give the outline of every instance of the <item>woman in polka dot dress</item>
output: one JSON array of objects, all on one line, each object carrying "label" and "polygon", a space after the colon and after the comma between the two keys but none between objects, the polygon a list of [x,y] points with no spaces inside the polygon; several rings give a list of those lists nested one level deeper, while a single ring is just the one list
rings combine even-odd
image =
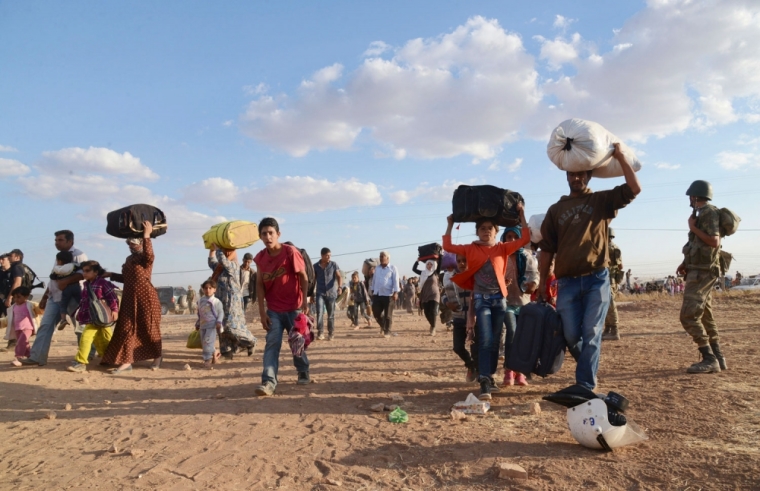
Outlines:
[{"label": "woman in polka dot dress", "polygon": [[220,349],[222,356],[230,361],[236,351],[246,348],[250,357],[253,353],[257,340],[247,328],[243,308],[239,269],[236,251],[217,248],[216,244],[212,246],[209,253],[208,264],[214,272],[211,278],[218,282],[215,296],[222,302],[224,309],[224,316],[223,329],[220,335]]},{"label": "woman in polka dot dress", "polygon": [[158,370],[162,359],[162,345],[160,328],[161,316],[160,303],[157,292],[151,282],[151,278],[154,256],[150,236],[153,229],[152,224],[147,221],[143,223],[144,235],[142,239],[128,239],[127,243],[132,254],[128,256],[122,268],[122,274],[105,273],[114,281],[124,284],[119,316],[111,341],[102,360],[102,364],[120,365],[111,373],[118,374],[132,370],[133,362],[153,359],[152,370]]}]

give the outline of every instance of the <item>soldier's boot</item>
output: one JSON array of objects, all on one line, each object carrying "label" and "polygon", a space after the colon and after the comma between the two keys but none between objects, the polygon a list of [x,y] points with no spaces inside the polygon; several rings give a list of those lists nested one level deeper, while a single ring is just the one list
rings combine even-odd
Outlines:
[{"label": "soldier's boot", "polygon": [[602,341],[616,341],[620,339],[620,337],[617,326],[611,326],[606,329],[602,337]]},{"label": "soldier's boot", "polygon": [[721,352],[720,347],[718,343],[711,343],[710,345],[713,353],[717,360],[719,364],[721,371],[727,370],[727,366],[725,358]]},{"label": "soldier's boot", "polygon": [[711,350],[711,346],[699,347],[699,351],[702,356],[702,360],[692,365],[687,369],[687,373],[701,374],[704,373],[718,373],[721,371],[718,360]]},{"label": "soldier's boot", "polygon": [[603,336],[608,334],[610,331],[610,326],[605,325],[604,331],[603,332]]}]

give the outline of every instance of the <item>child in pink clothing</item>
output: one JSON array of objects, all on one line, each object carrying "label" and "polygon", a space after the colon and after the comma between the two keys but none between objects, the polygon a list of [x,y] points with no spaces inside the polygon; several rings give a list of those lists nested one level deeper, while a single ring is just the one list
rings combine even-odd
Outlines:
[{"label": "child in pink clothing", "polygon": [[15,332],[17,341],[15,349],[15,359],[10,363],[14,366],[21,366],[19,359],[29,357],[30,353],[30,349],[29,338],[36,332],[36,323],[34,315],[34,307],[32,303],[28,301],[31,292],[29,288],[21,286],[14,289],[11,293],[13,301],[8,313],[8,322]]}]

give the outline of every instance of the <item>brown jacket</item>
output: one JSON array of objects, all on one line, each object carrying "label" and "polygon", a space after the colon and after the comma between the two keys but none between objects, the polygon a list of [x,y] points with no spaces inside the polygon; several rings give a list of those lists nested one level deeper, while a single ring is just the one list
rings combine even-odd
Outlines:
[{"label": "brown jacket", "polygon": [[627,183],[606,191],[594,192],[589,191],[578,197],[562,196],[560,200],[549,208],[541,228],[543,240],[538,244],[542,251],[555,254],[555,274],[557,278],[582,276],[609,266],[608,229],[610,221],[617,216],[617,210],[623,208],[636,197]]}]

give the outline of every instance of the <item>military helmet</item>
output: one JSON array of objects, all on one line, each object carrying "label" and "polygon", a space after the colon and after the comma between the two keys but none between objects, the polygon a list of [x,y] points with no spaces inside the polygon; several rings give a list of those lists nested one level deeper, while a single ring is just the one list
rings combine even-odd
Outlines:
[{"label": "military helmet", "polygon": [[713,196],[712,186],[709,182],[702,180],[695,180],[689,187],[686,192],[686,195],[711,200]]},{"label": "military helmet", "polygon": [[609,227],[608,230],[608,234],[609,238],[615,238],[615,233],[613,228],[611,227]]}]

